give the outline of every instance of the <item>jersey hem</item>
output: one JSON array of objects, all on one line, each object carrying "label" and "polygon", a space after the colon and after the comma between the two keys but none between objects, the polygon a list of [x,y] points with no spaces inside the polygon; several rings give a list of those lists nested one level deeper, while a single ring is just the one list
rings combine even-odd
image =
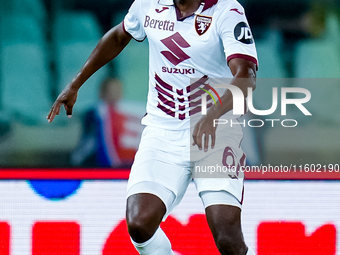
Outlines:
[{"label": "jersey hem", "polygon": [[229,65],[229,61],[235,58],[240,58],[251,61],[252,62],[256,65],[256,70],[258,70],[258,62],[256,58],[249,55],[241,54],[233,54],[229,56],[228,55],[227,62]]}]

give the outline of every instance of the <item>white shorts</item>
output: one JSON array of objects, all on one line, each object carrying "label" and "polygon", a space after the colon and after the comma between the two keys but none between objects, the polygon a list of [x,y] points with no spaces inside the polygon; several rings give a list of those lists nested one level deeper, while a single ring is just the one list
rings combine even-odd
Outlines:
[{"label": "white shorts", "polygon": [[216,135],[220,142],[216,142],[216,145],[214,149],[209,148],[208,152],[203,152],[203,150],[198,150],[197,146],[192,146],[192,132],[190,129],[177,131],[168,130],[147,126],[143,132],[140,145],[135,157],[135,160],[132,166],[127,189],[127,197],[140,193],[149,193],[158,196],[164,203],[166,207],[166,214],[164,220],[176,205],[180,202],[184,195],[189,184],[193,179],[197,190],[202,200],[205,207],[215,204],[225,204],[241,207],[243,196],[243,177],[241,176],[230,178],[227,172],[226,178],[209,173],[197,174],[197,170],[201,170],[206,166],[214,166],[217,161],[228,165],[232,164],[237,165],[245,163],[245,156],[240,146],[242,138],[242,131],[241,127],[235,127],[227,129],[217,128]]}]

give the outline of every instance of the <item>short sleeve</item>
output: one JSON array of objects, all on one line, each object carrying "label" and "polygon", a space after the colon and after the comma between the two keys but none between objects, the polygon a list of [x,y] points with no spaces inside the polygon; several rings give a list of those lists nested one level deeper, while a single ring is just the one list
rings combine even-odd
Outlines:
[{"label": "short sleeve", "polygon": [[124,19],[123,23],[123,27],[126,32],[131,35],[134,39],[138,41],[142,41],[144,40],[146,36],[144,28],[142,23],[141,22],[140,15],[142,14],[142,10],[141,5],[142,7],[142,1],[140,0],[135,0],[131,6],[127,14]]},{"label": "short sleeve", "polygon": [[218,31],[222,40],[225,53],[228,62],[234,58],[244,58],[253,62],[258,66],[257,55],[255,44],[252,33],[245,15],[245,11],[241,5],[237,3],[234,3],[223,10],[219,16],[218,23]]}]

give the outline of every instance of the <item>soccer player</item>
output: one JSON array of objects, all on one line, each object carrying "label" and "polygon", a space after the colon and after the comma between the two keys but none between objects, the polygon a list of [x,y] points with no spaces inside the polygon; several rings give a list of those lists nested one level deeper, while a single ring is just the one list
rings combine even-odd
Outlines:
[{"label": "soccer player", "polygon": [[[138,41],[148,38],[150,51],[149,58],[149,90],[146,115],[142,120],[142,124],[146,125],[132,169],[128,183],[126,218],[129,233],[133,243],[139,253],[149,255],[158,254],[163,255],[174,254],[169,240],[159,226],[161,222],[181,200],[192,178],[192,167],[196,164],[208,165],[212,163],[211,157],[223,160],[230,165],[244,165],[245,157],[240,146],[242,135],[240,126],[229,128],[226,132],[213,126],[214,120],[224,117],[235,118],[233,114],[233,99],[230,91],[226,90],[221,97],[221,101],[208,108],[207,114],[202,116],[197,109],[201,109],[193,100],[201,84],[207,84],[209,78],[231,78],[231,84],[238,87],[246,97],[247,87],[254,87],[257,67],[257,57],[253,38],[242,6],[234,0],[135,0],[121,24],[113,28],[105,34],[75,78],[69,83],[57,98],[47,118],[51,123],[63,104],[69,117],[71,116],[79,88],[91,75],[118,55],[132,38]],[[229,178],[193,178],[200,197],[205,207],[206,217],[217,247],[221,254],[249,255],[254,254],[246,245],[243,238],[240,219],[243,190],[243,179],[236,175]],[[199,119],[194,126],[190,125],[195,117]]]}]

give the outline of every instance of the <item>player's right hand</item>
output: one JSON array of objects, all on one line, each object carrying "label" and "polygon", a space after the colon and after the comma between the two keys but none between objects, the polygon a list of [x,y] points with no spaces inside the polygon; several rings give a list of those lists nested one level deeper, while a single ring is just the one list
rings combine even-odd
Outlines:
[{"label": "player's right hand", "polygon": [[53,105],[47,117],[49,123],[53,121],[56,115],[59,115],[61,105],[64,105],[64,107],[66,111],[67,116],[70,117],[72,116],[72,110],[75,103],[77,99],[77,96],[78,90],[73,88],[69,85],[65,87],[65,88],[59,95]]}]

